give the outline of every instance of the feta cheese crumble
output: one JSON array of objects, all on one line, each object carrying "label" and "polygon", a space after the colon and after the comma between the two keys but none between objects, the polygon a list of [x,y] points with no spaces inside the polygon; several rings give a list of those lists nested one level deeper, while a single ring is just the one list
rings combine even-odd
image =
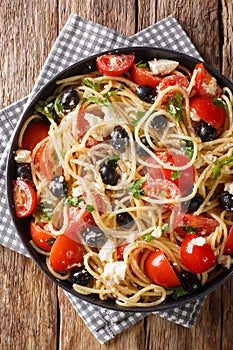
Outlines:
[{"label": "feta cheese crumble", "polygon": [[127,264],[125,262],[121,261],[117,261],[113,262],[109,262],[105,265],[104,270],[103,278],[104,278],[106,282],[110,285],[118,284],[120,281],[125,279],[126,272],[127,268]]},{"label": "feta cheese crumble", "polygon": [[109,239],[108,239],[102,247],[99,252],[99,256],[101,261],[111,261],[113,253],[115,249],[115,242],[113,240]]},{"label": "feta cheese crumble", "polygon": [[224,191],[226,191],[230,193],[232,196],[233,194],[233,183],[226,183],[224,187]]},{"label": "feta cheese crumble", "polygon": [[31,151],[22,149],[18,149],[16,152],[16,154],[15,158],[14,158],[17,163],[30,163],[32,160],[31,155]]},{"label": "feta cheese crumble", "polygon": [[156,75],[165,75],[170,73],[179,66],[179,62],[171,60],[165,59],[158,59],[160,60],[154,59],[155,60],[151,61],[148,62],[151,72]]}]

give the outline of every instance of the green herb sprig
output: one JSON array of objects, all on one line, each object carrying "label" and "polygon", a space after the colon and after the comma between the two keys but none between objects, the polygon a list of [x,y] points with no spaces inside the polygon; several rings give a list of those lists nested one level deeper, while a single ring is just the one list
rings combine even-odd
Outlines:
[{"label": "green herb sprig", "polygon": [[50,119],[54,118],[52,116],[54,104],[52,102],[48,103],[45,102],[47,101],[39,100],[35,106],[35,112],[36,112],[45,116],[49,119]]},{"label": "green herb sprig", "polygon": [[225,161],[218,160],[217,164],[216,165],[213,170],[213,179],[216,180],[221,174],[221,168],[224,166],[229,165],[233,165],[233,155],[229,156]]},{"label": "green herb sprig", "polygon": [[178,123],[183,120],[183,110],[184,112],[183,103],[183,99],[180,93],[179,92],[175,92],[173,98],[169,97],[167,99],[168,112],[171,114]]},{"label": "green herb sprig", "polygon": [[51,220],[53,211],[54,208],[52,204],[47,201],[42,201],[37,204],[35,211],[35,221],[36,223],[40,221],[42,218],[47,221]]},{"label": "green herb sprig", "polygon": [[144,191],[142,188],[143,185],[146,180],[146,177],[143,177],[137,180],[134,180],[126,189],[126,190],[129,194],[133,195],[134,198],[139,199],[142,194],[143,196],[145,192]]},{"label": "green herb sprig", "polygon": [[78,208],[84,209],[90,212],[91,212],[95,209],[94,208],[93,206],[89,204],[85,204],[84,199],[77,197],[73,196],[69,196],[64,200],[64,204],[68,204],[75,207],[80,207]]}]

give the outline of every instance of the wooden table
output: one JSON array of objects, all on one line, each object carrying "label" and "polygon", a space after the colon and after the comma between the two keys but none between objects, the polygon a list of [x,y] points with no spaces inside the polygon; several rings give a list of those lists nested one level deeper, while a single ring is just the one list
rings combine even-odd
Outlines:
[{"label": "wooden table", "polygon": [[[24,96],[30,92],[45,60],[57,36],[72,12],[129,36],[142,29],[171,14],[177,19],[207,62],[223,72],[228,78],[233,79],[233,4],[232,0],[211,0],[207,2],[202,0],[160,0],[156,1],[150,0],[89,0],[85,1],[75,0],[39,0],[35,1],[23,0],[2,0],[0,14],[0,108],[4,107]],[[0,246],[0,313],[1,317],[0,328],[0,350],[8,350],[48,350],[59,349],[63,350],[110,349],[138,350],[151,349],[173,350],[182,349],[198,350],[221,349],[232,350],[233,300],[233,278],[210,295],[197,320],[194,328],[187,329],[152,315],[139,322],[136,326],[130,328],[105,345],[100,345],[78,316],[62,291],[43,275],[31,260]]]}]

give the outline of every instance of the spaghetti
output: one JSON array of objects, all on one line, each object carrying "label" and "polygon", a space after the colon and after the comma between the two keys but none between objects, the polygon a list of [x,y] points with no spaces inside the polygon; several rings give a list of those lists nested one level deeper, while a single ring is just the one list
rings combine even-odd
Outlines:
[{"label": "spaghetti", "polygon": [[[207,82],[198,82],[200,67],[191,72],[179,65],[169,70],[171,62],[166,59],[164,72],[156,74],[157,86],[149,89],[155,94],[146,101],[138,89],[150,86],[137,83],[136,70],[149,73],[149,68],[134,62],[121,74],[103,74],[103,70],[97,61],[98,70],[58,81],[56,91],[48,99],[37,104],[35,113],[25,124],[19,137],[18,148],[22,151],[25,131],[30,124],[47,116],[50,123],[48,135],[40,140],[31,152],[31,166],[32,180],[37,196],[37,207],[32,214],[34,227],[50,235],[47,251],[33,240],[33,247],[47,256],[46,260],[50,272],[60,279],[66,279],[72,283],[75,291],[82,294],[96,293],[100,299],[114,298],[117,304],[128,307],[145,307],[158,305],[164,301],[168,295],[177,295],[177,290],[183,294],[195,292],[192,287],[187,288],[184,277],[190,286],[192,278],[199,287],[207,283],[219,263],[228,269],[232,263],[231,251],[226,252],[225,248],[233,221],[231,209],[222,207],[220,197],[223,192],[233,196],[232,187],[233,147],[232,118],[233,95],[229,88],[220,89],[212,76]],[[219,126],[206,119],[192,105],[196,98],[214,100],[213,106],[222,109],[225,121]],[[68,254],[75,255],[75,248],[69,248],[61,258],[55,253],[59,238],[66,236],[83,251],[76,262]],[[78,270],[90,277],[85,283],[74,277]],[[202,251],[207,245],[212,253],[206,256],[209,266],[202,261]],[[189,265],[189,254],[193,260],[200,259],[200,269]],[[67,264],[60,262],[63,268],[57,269],[53,260],[68,259]],[[205,138],[209,126],[216,135]],[[183,248],[188,236],[192,248]],[[200,93],[200,85],[207,89]],[[212,95],[213,85],[216,91]]]}]

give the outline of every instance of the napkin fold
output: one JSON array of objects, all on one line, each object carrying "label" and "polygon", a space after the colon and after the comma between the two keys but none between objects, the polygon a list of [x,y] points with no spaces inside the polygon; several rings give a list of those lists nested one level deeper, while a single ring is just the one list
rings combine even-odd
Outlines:
[{"label": "napkin fold", "polygon": [[[40,74],[30,95],[16,102],[0,111],[0,132],[2,140],[0,147],[0,210],[5,214],[0,216],[0,244],[17,252],[29,257],[28,253],[16,231],[9,212],[5,191],[6,162],[10,144],[10,139],[14,129],[24,110],[35,94],[52,78],[58,73],[69,66],[91,55],[99,53],[107,50],[130,46],[149,46],[176,50],[197,58],[201,59],[200,55],[180,25],[174,17],[170,16],[155,24],[145,29],[129,38],[105,27],[72,14],[55,42]],[[77,298],[66,291],[65,293],[75,309],[86,325],[102,345],[130,326],[134,324],[149,314],[148,312],[121,312],[107,309],[93,305]],[[186,327],[192,327],[204,302],[204,298],[194,302],[186,304],[182,307],[155,313],[154,314]]]}]

